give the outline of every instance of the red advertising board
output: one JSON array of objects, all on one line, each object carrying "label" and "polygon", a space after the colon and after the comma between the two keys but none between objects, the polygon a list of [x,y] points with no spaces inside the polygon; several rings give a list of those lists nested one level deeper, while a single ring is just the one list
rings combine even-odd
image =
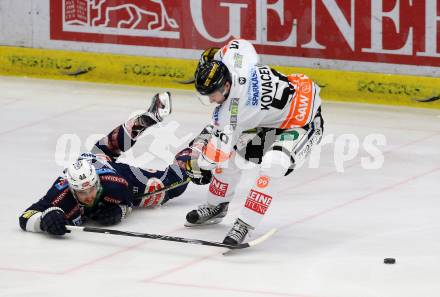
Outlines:
[{"label": "red advertising board", "polygon": [[51,0],[50,26],[52,40],[80,41],[84,42],[191,49],[202,49],[212,46],[221,46],[234,36],[247,39],[254,43],[259,53],[280,56],[373,62],[440,67],[440,0],[361,0],[206,0]]}]

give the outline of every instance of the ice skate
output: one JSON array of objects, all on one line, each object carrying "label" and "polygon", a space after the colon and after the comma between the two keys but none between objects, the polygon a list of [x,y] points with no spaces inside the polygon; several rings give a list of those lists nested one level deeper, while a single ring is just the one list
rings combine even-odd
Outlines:
[{"label": "ice skate", "polygon": [[145,113],[140,117],[144,120],[148,117],[152,119],[157,123],[158,122],[162,122],[164,118],[171,114],[172,111],[171,96],[170,92],[166,92],[159,94],[158,92],[152,99],[151,104],[146,113]]},{"label": "ice skate", "polygon": [[150,106],[146,112],[128,120],[124,125],[125,130],[131,135],[132,139],[136,139],[148,128],[158,123],[163,121],[164,118],[171,114],[171,95],[168,91],[163,93],[154,95],[151,101]]},{"label": "ice skate", "polygon": [[249,225],[239,219],[237,219],[234,224],[233,226],[223,241],[223,243],[233,245],[237,245],[242,243],[250,230],[254,229]]},{"label": "ice skate", "polygon": [[215,206],[207,204],[199,206],[197,210],[193,210],[188,213],[186,217],[186,221],[185,226],[190,227],[206,225],[216,224],[220,223],[227,213],[228,209],[229,202],[225,202]]}]

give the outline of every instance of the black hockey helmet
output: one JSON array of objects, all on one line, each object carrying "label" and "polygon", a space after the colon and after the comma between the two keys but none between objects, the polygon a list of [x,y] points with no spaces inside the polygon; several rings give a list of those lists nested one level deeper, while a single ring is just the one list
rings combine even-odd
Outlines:
[{"label": "black hockey helmet", "polygon": [[231,84],[231,76],[228,69],[225,64],[220,61],[212,60],[214,61],[209,61],[200,66],[196,73],[195,80],[195,86],[198,92],[202,95],[209,95],[223,87],[228,80]]}]

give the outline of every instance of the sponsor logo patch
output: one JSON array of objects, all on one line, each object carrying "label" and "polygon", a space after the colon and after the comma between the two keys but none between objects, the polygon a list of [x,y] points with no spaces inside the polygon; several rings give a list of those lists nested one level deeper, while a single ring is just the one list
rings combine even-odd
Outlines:
[{"label": "sponsor logo patch", "polygon": [[209,187],[209,191],[216,196],[225,197],[226,192],[228,188],[228,184],[226,183],[224,183],[218,180],[214,177],[213,178]]},{"label": "sponsor logo patch", "polygon": [[237,68],[242,68],[243,64],[243,56],[237,53],[235,53],[234,56],[234,67]]},{"label": "sponsor logo patch", "polygon": [[247,106],[257,106],[259,102],[260,91],[259,86],[259,82],[257,73],[254,69],[251,73],[250,78],[251,80],[249,85],[248,96],[246,103]]},{"label": "sponsor logo patch", "polygon": [[121,201],[120,200],[109,196],[106,196],[102,199],[105,201],[110,203],[117,204],[121,203]]},{"label": "sponsor logo patch", "polygon": [[237,124],[238,118],[238,110],[239,98],[231,98],[231,102],[229,110],[230,110],[230,124],[233,129],[235,129]]},{"label": "sponsor logo patch", "polygon": [[52,204],[53,206],[57,206],[68,194],[69,193],[70,193],[69,189],[67,189],[63,190],[53,201]]},{"label": "sponsor logo patch", "polygon": [[269,184],[270,179],[269,178],[268,176],[262,176],[258,178],[257,183],[257,187],[262,188],[266,188]]},{"label": "sponsor logo patch", "polygon": [[246,200],[245,207],[249,209],[262,215],[264,215],[268,208],[272,200],[272,197],[260,192],[256,191],[252,189],[249,193]]},{"label": "sponsor logo patch", "polygon": [[213,118],[214,124],[214,125],[218,126],[219,124],[219,115],[220,107],[222,106],[216,106],[216,108],[214,110],[212,118]]},{"label": "sponsor logo patch", "polygon": [[120,184],[128,187],[128,183],[124,178],[111,175],[105,175],[100,177],[101,182],[112,182]]},{"label": "sponsor logo patch", "polygon": [[35,214],[39,212],[40,211],[32,210],[29,210],[25,211],[22,215],[23,218],[28,219],[34,215]]},{"label": "sponsor logo patch", "polygon": [[283,141],[294,141],[298,139],[299,137],[299,133],[297,131],[293,130],[294,131],[288,131],[282,134],[281,133],[280,140]]}]

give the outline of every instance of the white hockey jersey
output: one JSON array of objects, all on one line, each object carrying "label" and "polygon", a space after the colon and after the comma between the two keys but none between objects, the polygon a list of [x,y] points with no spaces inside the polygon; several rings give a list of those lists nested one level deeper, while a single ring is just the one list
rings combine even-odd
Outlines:
[{"label": "white hockey jersey", "polygon": [[214,58],[223,62],[228,68],[231,74],[232,84],[228,98],[220,105],[216,107],[213,113],[214,137],[209,143],[206,155],[210,160],[220,163],[228,159],[242,132],[249,129],[260,127],[286,129],[302,127],[308,124],[315,116],[321,104],[321,100],[319,96],[319,87],[303,74],[286,76],[277,72],[266,65],[259,64],[259,57],[251,43],[240,38],[232,41],[218,51]]}]

